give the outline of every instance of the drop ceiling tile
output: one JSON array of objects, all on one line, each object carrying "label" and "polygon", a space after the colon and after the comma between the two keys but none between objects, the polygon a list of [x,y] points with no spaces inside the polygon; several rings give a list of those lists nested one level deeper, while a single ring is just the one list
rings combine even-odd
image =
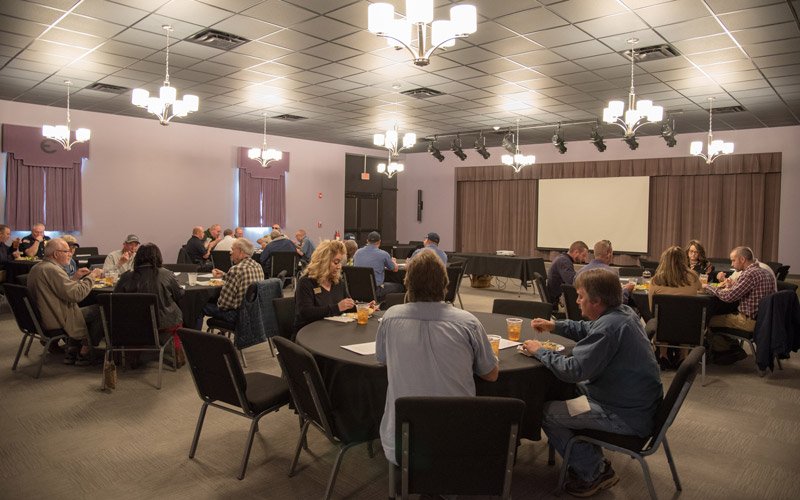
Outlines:
[{"label": "drop ceiling tile", "polygon": [[576,85],[600,80],[603,81],[599,76],[593,73],[586,71],[580,71],[573,73],[560,75],[555,78],[560,81],[566,85]]},{"label": "drop ceiling tile", "polygon": [[[19,57],[25,59],[37,59],[46,54],[52,62],[56,63],[51,56],[56,56],[60,59],[63,59],[65,64],[73,60],[86,54],[87,50],[83,48],[64,45],[40,39],[33,42]],[[34,51],[38,55],[33,55]]]},{"label": "drop ceiling tile", "polygon": [[388,46],[385,38],[379,37],[367,31],[361,30],[338,39],[336,43],[355,50],[359,52],[370,52],[380,50]]},{"label": "drop ceiling tile", "polygon": [[731,31],[783,23],[792,18],[792,13],[787,3],[779,3],[777,4],[724,14],[719,16],[722,23]]},{"label": "drop ceiling tile", "polygon": [[250,16],[260,20],[280,25],[284,27],[288,27],[312,18],[317,15],[313,12],[298,7],[280,0],[268,0],[242,12],[243,15]]},{"label": "drop ceiling tile", "polygon": [[[386,78],[385,76],[370,72],[362,72],[346,77],[345,76],[345,80],[357,83],[363,86],[368,86],[372,85],[376,86],[382,84],[386,82]],[[362,92],[364,90],[358,89]]]},{"label": "drop ceiling tile", "polygon": [[546,47],[555,47],[574,43],[589,40],[591,37],[583,31],[571,25],[569,26],[563,26],[545,30],[529,33],[527,37]]},{"label": "drop ceiling tile", "polygon": [[319,16],[293,26],[291,30],[311,35],[330,41],[349,35],[360,30],[354,26],[332,19]]},{"label": "drop ceiling tile", "polygon": [[497,23],[509,29],[518,34],[524,34],[566,25],[568,22],[550,11],[540,7],[522,11],[496,19]]},{"label": "drop ceiling tile", "polygon": [[229,65],[211,61],[202,61],[190,67],[191,70],[210,74],[218,76],[224,76],[236,72],[238,68]]},{"label": "drop ceiling tile", "polygon": [[523,36],[514,36],[483,45],[482,47],[493,52],[498,55],[507,57],[532,51],[542,49],[543,46]]},{"label": "drop ceiling tile", "polygon": [[281,57],[275,60],[276,62],[294,67],[303,70],[313,69],[313,68],[330,63],[328,60],[316,57],[298,52],[294,52],[286,56]]},{"label": "drop ceiling tile", "polygon": [[482,48],[472,46],[474,47],[465,48],[457,50],[450,50],[441,53],[441,57],[443,57],[459,64],[468,65],[477,62],[485,61],[496,58],[496,55]]},{"label": "drop ceiling tile", "polygon": [[577,59],[574,60],[575,63],[589,70],[592,70],[611,67],[625,65],[626,67],[629,63],[622,55],[615,53],[610,53],[596,56]]},{"label": "drop ceiling tile", "polygon": [[521,65],[527,67],[536,67],[547,64],[564,61],[566,59],[552,51],[545,49],[539,50],[508,57],[508,59]]},{"label": "drop ceiling tile", "polygon": [[758,68],[767,68],[777,66],[784,66],[797,64],[797,54],[781,54],[777,55],[753,58],[753,60]]},{"label": "drop ceiling tile", "polygon": [[212,26],[213,29],[237,35],[252,40],[257,40],[263,37],[276,32],[282,28],[273,24],[250,17],[241,15],[234,15]]},{"label": "drop ceiling tile", "polygon": [[36,22],[17,19],[3,16],[5,17],[0,18],[0,31],[33,38],[37,37],[45,30],[47,26]]},{"label": "drop ceiling tile", "polygon": [[718,50],[695,54],[687,58],[693,62],[693,63],[702,66],[711,65],[726,62],[743,60],[746,59],[746,55],[736,47],[732,48]]},{"label": "drop ceiling tile", "polygon": [[555,13],[572,23],[576,23],[592,19],[604,17],[610,15],[621,13],[626,11],[626,7],[619,2],[612,0],[568,0],[568,1],[557,3],[549,7]]},{"label": "drop ceiling tile", "polygon": [[570,61],[561,62],[545,65],[537,66],[535,70],[547,76],[555,76],[584,71],[583,68]]},{"label": "drop ceiling tile", "polygon": [[576,26],[596,38],[602,38],[629,32],[647,29],[648,27],[637,15],[631,12],[624,13],[608,16],[599,19],[578,23]]},{"label": "drop ceiling tile", "polygon": [[216,48],[185,41],[179,41],[170,47],[170,53],[175,54],[182,55],[199,59],[209,59],[224,53],[225,51]]},{"label": "drop ceiling tile", "polygon": [[717,21],[711,16],[704,17],[666,26],[657,27],[657,31],[663,35],[666,39],[675,41],[709,36],[723,33],[724,31]]},{"label": "drop ceiling tile", "polygon": [[293,52],[292,50],[274,45],[269,43],[264,43],[260,41],[252,41],[233,49],[228,53],[242,54],[265,60],[273,60]]},{"label": "drop ceiling tile", "polygon": [[397,64],[390,60],[371,54],[361,54],[361,55],[339,61],[339,63],[347,65],[357,69],[369,71],[388,66],[393,66]]},{"label": "drop ceiling tile", "polygon": [[745,45],[800,37],[800,28],[793,22],[788,22],[784,23],[771,25],[766,29],[761,27],[739,30],[732,32],[733,37],[741,44]]},{"label": "drop ceiling tile", "polygon": [[50,30],[39,37],[39,39],[86,49],[91,49],[97,46],[103,41],[101,38],[90,35],[61,29],[56,27]]},{"label": "drop ceiling tile", "polygon": [[789,75],[800,74],[800,64],[796,64],[790,65],[776,67],[766,68],[761,71],[765,77],[769,78]]},{"label": "drop ceiling tile", "polygon": [[[745,44],[744,48],[748,55],[752,57],[757,57],[796,52],[800,49],[800,38],[746,45]],[[799,58],[800,61],[800,54],[797,54]]]},{"label": "drop ceiling tile", "polygon": [[677,41],[671,44],[683,55],[687,55],[736,47],[735,43],[726,33],[719,34]]},{"label": "drop ceiling tile", "polygon": [[676,23],[711,15],[699,0],[675,0],[675,1],[642,8],[636,10],[635,13],[651,26],[662,26]]},{"label": "drop ceiling tile", "polygon": [[541,73],[525,68],[518,68],[511,71],[507,71],[499,73],[494,73],[494,76],[506,82],[512,82],[510,83],[525,81],[540,77]]},{"label": "drop ceiling tile", "polygon": [[332,63],[327,65],[319,67],[314,69],[315,72],[325,74],[334,77],[338,78],[342,78],[359,73],[359,70],[352,67],[337,63]]},{"label": "drop ceiling tile", "polygon": [[335,77],[311,71],[303,71],[305,72],[296,73],[288,76],[287,78],[306,83],[314,85],[334,78]]},{"label": "drop ceiling tile", "polygon": [[517,64],[506,58],[497,58],[492,60],[471,64],[470,67],[489,74],[497,74],[503,72],[516,70],[521,68],[521,65]]},{"label": "drop ceiling tile", "polygon": [[164,34],[158,34],[134,28],[130,28],[115,36],[113,42],[136,45],[149,48],[155,50],[162,50],[166,45],[166,38]]},{"label": "drop ceiling tile", "polygon": [[738,82],[746,82],[760,79],[760,73],[756,70],[751,70],[749,71],[737,71],[718,74],[707,71],[708,74],[718,83],[727,87],[730,84]]},{"label": "drop ceiling tile", "polygon": [[17,0],[4,0],[0,5],[0,14],[12,16],[16,18],[39,23],[49,25],[56,21],[65,11],[54,9],[41,5],[25,1]]},{"label": "drop ceiling tile", "polygon": [[260,41],[294,51],[299,51],[317,45],[324,43],[324,40],[317,38],[295,31],[285,29],[264,37]]},{"label": "drop ceiling tile", "polygon": [[630,50],[631,45],[628,42],[629,38],[636,37],[639,41],[637,47],[644,47],[663,44],[668,42],[663,37],[651,29],[638,29],[634,31],[621,32],[618,34],[602,37],[601,42],[609,46],[613,51],[622,52]]},{"label": "drop ceiling tile", "polygon": [[156,11],[162,15],[187,22],[204,26],[209,26],[219,22],[226,18],[230,17],[231,13],[194,0],[171,0]]},{"label": "drop ceiling tile", "polygon": [[303,50],[304,53],[309,54],[329,60],[334,62],[359,55],[359,51],[344,46],[336,43],[324,43],[319,45]]},{"label": "drop ceiling tile", "polygon": [[599,55],[604,54],[608,54],[612,52],[607,46],[595,40],[590,40],[588,41],[580,42],[562,46],[552,49],[556,53],[567,59],[571,60]]}]

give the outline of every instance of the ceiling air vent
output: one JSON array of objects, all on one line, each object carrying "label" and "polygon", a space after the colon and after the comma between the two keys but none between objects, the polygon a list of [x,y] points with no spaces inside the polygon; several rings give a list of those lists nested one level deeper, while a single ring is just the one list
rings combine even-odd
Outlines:
[{"label": "ceiling air vent", "polygon": [[[665,59],[675,57],[679,55],[676,49],[670,45],[666,44],[661,44],[659,45],[649,46],[647,47],[635,48],[635,60],[638,62],[645,62]],[[626,50],[619,53],[627,59],[630,59],[630,50]]]},{"label": "ceiling air vent", "polygon": [[422,87],[411,89],[401,92],[401,94],[409,96],[420,99],[428,98],[443,95],[443,93],[439,91],[428,88]]},{"label": "ceiling air vent", "polygon": [[196,43],[205,46],[227,51],[251,41],[243,37],[208,28],[201,31],[187,38],[186,41]]},{"label": "ceiling air vent", "polygon": [[719,114],[734,113],[746,111],[746,109],[740,105],[735,106],[729,106],[725,107],[713,108],[713,114]]},{"label": "ceiling air vent", "polygon": [[96,82],[86,87],[85,86],[85,90],[90,90],[108,93],[119,94],[123,94],[130,90],[129,88],[115,85],[108,84]]},{"label": "ceiling air vent", "polygon": [[276,119],[294,122],[294,121],[298,121],[307,119],[307,117],[298,116],[298,115],[287,114],[283,114],[281,115],[275,116],[272,118]]}]

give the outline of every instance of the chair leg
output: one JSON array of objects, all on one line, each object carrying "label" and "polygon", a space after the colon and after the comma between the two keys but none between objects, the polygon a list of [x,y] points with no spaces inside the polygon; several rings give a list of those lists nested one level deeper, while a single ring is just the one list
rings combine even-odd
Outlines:
[{"label": "chair leg", "polygon": [[547,466],[551,466],[555,465],[555,450],[552,444],[548,444],[548,457]]},{"label": "chair leg", "polygon": [[267,341],[268,345],[270,349],[271,355],[274,359],[275,356],[275,352],[273,344],[271,338],[268,338]]},{"label": "chair leg", "polygon": [[676,488],[678,491],[682,491],[682,487],[674,461],[666,437],[664,436],[663,443],[664,448]]},{"label": "chair leg", "polygon": [[201,408],[191,446],[189,456],[190,459],[194,457],[197,447],[204,420],[208,407],[208,403],[203,402]]},{"label": "chair leg", "polygon": [[307,419],[303,424],[301,432],[296,448],[294,457],[292,461],[288,475],[289,477],[293,476],[301,451],[305,446],[306,433],[307,433],[310,423]]},{"label": "chair leg", "polygon": [[373,441],[371,440],[367,442],[367,450],[369,458],[374,458],[375,454],[374,450]]},{"label": "chair leg", "polygon": [[460,307],[463,311],[463,303],[460,294],[460,292],[457,292],[457,296],[459,301]]},{"label": "chair leg", "polygon": [[27,357],[31,348],[34,338],[33,334],[28,337],[28,342],[25,351],[25,356]]},{"label": "chair leg", "polygon": [[253,418],[249,431],[247,440],[238,478],[240,481],[244,478],[251,450],[254,437],[258,427],[258,418]]},{"label": "chair leg", "polygon": [[21,356],[26,343],[27,338],[28,340],[28,334],[24,334],[21,340],[14,362],[12,366],[12,371],[15,371],[17,368],[19,360]]},{"label": "chair leg", "polygon": [[247,368],[247,364],[243,350],[240,349],[238,350],[241,358],[242,364],[244,368]]},{"label": "chair leg", "polygon": [[565,487],[568,465],[572,447],[576,439],[572,438],[567,444],[562,461],[562,466],[560,470],[558,486],[557,491],[563,491]]},{"label": "chair leg", "polygon": [[[44,365],[48,354],[49,354],[49,350],[50,346],[54,339],[49,338],[45,344],[41,357],[35,378],[39,378],[41,374]],[[34,339],[31,337],[31,341]]]},{"label": "chair leg", "polygon": [[780,359],[776,355],[776,357],[775,359],[779,370],[783,370]]},{"label": "chair leg", "polygon": [[393,500],[396,498],[397,494],[396,490],[397,472],[397,468],[392,462],[388,462],[389,472],[389,498]]},{"label": "chair leg", "polygon": [[164,357],[164,350],[163,348],[159,350],[158,374],[157,389],[159,390],[161,389],[162,381],[162,376]]},{"label": "chair leg", "polygon": [[110,351],[107,347],[104,353],[104,358],[103,369],[101,372],[101,391],[103,391],[107,388],[105,367],[109,363]]},{"label": "chair leg", "polygon": [[642,468],[645,480],[650,496],[651,500],[658,500],[652,481],[649,469],[644,457],[638,455],[634,457],[639,461]]},{"label": "chair leg", "polygon": [[704,352],[701,358],[701,386],[705,386],[706,384],[706,353]]},{"label": "chair leg", "polygon": [[350,443],[352,444],[343,445],[341,446],[336,458],[333,468],[331,472],[326,490],[325,496],[325,500],[329,500],[331,497],[335,483],[338,473],[343,457],[347,450],[353,446],[359,443]]}]

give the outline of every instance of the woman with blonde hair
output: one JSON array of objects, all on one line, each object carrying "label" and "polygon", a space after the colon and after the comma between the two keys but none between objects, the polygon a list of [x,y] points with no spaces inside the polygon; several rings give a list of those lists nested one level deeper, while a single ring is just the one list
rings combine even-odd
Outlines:
[{"label": "woman with blonde hair", "polygon": [[352,298],[348,297],[346,289],[341,279],[341,269],[346,261],[346,252],[345,245],[340,241],[325,240],[316,249],[312,255],[309,263],[298,282],[295,294],[295,318],[294,327],[295,333],[308,324],[326,317],[338,315],[354,307],[355,303]]},{"label": "woman with blonde hair", "polygon": [[[695,296],[702,288],[697,273],[688,268],[685,250],[678,246],[672,246],[662,253],[659,263],[648,290],[651,311],[653,306],[653,297],[659,294]],[[670,368],[675,364],[670,361],[668,348],[659,346],[659,364],[662,369]],[[682,357],[685,357],[686,351],[680,350]]]}]

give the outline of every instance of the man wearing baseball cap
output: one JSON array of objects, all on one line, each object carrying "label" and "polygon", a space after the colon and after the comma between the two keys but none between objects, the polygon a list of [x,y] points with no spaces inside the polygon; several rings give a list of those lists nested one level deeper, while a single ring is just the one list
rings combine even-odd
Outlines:
[{"label": "man wearing baseball cap", "polygon": [[425,247],[416,249],[409,259],[410,260],[423,251],[433,251],[442,261],[446,268],[448,259],[448,258],[445,252],[438,248],[440,240],[438,233],[432,232],[428,232],[423,242],[424,246]]},{"label": "man wearing baseball cap", "polygon": [[405,291],[403,285],[399,283],[385,282],[385,270],[397,272],[398,266],[394,258],[389,255],[386,251],[380,249],[381,235],[375,231],[371,231],[367,238],[367,244],[356,252],[353,259],[355,266],[368,267],[372,267],[374,271],[375,280],[377,288],[375,293],[379,302],[389,293],[397,293]]},{"label": "man wearing baseball cap", "polygon": [[103,269],[104,274],[111,272],[115,272],[120,275],[125,272],[130,271],[133,267],[133,260],[140,243],[138,236],[134,234],[129,234],[124,241],[121,250],[116,250],[108,254],[104,262]]}]

